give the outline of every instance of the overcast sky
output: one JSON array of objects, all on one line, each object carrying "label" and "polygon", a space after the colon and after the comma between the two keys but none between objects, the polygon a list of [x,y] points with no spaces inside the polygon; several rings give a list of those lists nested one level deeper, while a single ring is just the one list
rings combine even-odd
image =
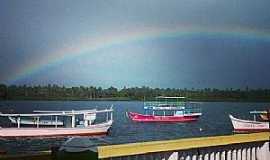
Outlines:
[{"label": "overcast sky", "polygon": [[0,5],[0,83],[9,84],[45,85],[50,83],[69,86],[90,85],[106,87],[115,86],[119,88],[144,85],[152,87],[201,88],[209,87],[222,88],[244,88],[248,86],[252,88],[270,88],[270,23],[269,0],[262,0],[258,1],[250,0],[174,0],[167,1],[161,0],[138,0],[134,1],[120,0],[82,0],[78,1],[66,0],[29,0],[25,1],[17,0],[1,0]]}]

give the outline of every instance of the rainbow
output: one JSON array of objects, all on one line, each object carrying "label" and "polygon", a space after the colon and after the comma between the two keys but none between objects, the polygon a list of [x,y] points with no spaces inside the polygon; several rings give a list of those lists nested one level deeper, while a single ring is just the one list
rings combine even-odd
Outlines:
[{"label": "rainbow", "polygon": [[210,36],[233,37],[242,39],[259,40],[263,40],[270,41],[270,33],[266,31],[260,31],[247,28],[214,28],[204,27],[184,26],[179,27],[170,27],[166,28],[150,27],[131,29],[119,32],[113,32],[99,36],[87,38],[82,38],[75,43],[63,46],[50,53],[44,53],[48,56],[46,58],[35,60],[30,64],[19,69],[15,73],[11,73],[9,77],[6,78],[7,83],[12,83],[18,80],[31,75],[49,67],[65,62],[66,60],[75,58],[89,54],[95,54],[98,50],[113,47],[113,46],[129,44],[134,42],[152,40],[150,39],[169,38],[177,38],[193,36]]}]

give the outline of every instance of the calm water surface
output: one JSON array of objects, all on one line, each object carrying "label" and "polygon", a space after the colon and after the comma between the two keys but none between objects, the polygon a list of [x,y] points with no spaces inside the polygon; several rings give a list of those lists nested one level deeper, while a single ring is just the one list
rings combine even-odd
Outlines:
[{"label": "calm water surface", "polygon": [[[156,140],[164,140],[188,137],[210,136],[217,135],[228,135],[232,134],[232,126],[228,116],[229,113],[237,117],[245,119],[252,119],[252,116],[248,112],[252,110],[263,110],[270,106],[270,103],[248,103],[226,102],[204,102],[200,104],[202,111],[202,116],[197,122],[187,123],[138,123],[130,121],[125,115],[125,111],[143,112],[143,102],[137,101],[0,101],[0,112],[4,112],[12,110],[17,113],[30,113],[34,110],[55,110],[90,109],[94,108],[103,109],[113,104],[114,106],[114,123],[110,131],[109,135],[103,138],[111,144],[116,144],[132,142],[138,142]],[[64,142],[67,138],[60,138],[56,139],[26,139],[0,140],[0,150],[5,150],[11,154],[16,153],[33,152],[43,150],[48,150],[51,146],[59,145]],[[0,121],[1,126],[8,125],[8,120],[1,118]]]}]

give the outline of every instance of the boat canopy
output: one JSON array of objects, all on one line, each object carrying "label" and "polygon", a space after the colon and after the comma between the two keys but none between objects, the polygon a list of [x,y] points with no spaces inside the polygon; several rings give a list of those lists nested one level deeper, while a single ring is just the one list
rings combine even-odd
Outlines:
[{"label": "boat canopy", "polygon": [[270,112],[264,111],[250,111],[250,114],[266,114]]},{"label": "boat canopy", "polygon": [[186,99],[186,97],[167,97],[163,96],[159,96],[155,98],[158,99]]},{"label": "boat canopy", "polygon": [[74,111],[77,112],[77,111],[84,112],[95,112],[96,110],[97,109],[92,109],[90,110],[67,110],[57,111],[53,110],[55,111],[51,110],[35,110],[32,112],[37,113],[61,113],[65,112],[66,113]]},{"label": "boat canopy", "polygon": [[170,97],[160,96],[155,98],[157,99],[154,101],[145,101],[144,104],[145,109],[147,109],[155,107],[177,107],[179,110],[179,106],[181,110],[182,107],[185,107],[190,104],[199,104],[202,102],[190,102],[185,100],[188,98],[184,97]]},{"label": "boat canopy", "polygon": [[112,112],[113,110],[111,107],[110,109],[100,110],[79,110],[63,111],[35,111],[35,113],[19,114],[5,114],[0,112],[0,116],[13,117],[35,117],[52,116],[70,116],[86,114],[104,113],[108,112]]},{"label": "boat canopy", "polygon": [[147,110],[183,110],[187,108],[185,107],[169,107],[171,106],[165,107],[161,107],[149,106],[145,106],[144,109]]}]

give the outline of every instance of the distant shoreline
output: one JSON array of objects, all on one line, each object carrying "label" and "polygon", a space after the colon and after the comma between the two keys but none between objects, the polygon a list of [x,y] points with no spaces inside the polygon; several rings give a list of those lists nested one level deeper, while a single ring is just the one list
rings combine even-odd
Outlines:
[{"label": "distant shoreline", "polygon": [[[112,97],[114,98],[97,98],[89,99],[81,98],[83,99],[77,98],[20,98],[1,100],[0,98],[0,101],[139,101],[143,102],[145,100],[138,99],[126,98],[120,97],[122,98],[118,98]],[[262,102],[260,103],[270,102],[270,99],[197,99],[189,98],[188,101],[201,102],[258,102],[256,103]]]},{"label": "distant shoreline", "polygon": [[187,101],[212,102],[270,102],[270,89],[252,89],[247,86],[245,89],[229,88],[225,89],[209,88],[199,89],[193,88],[189,89],[185,88],[153,88],[145,86],[139,87],[133,87],[129,88],[125,87],[121,89],[116,88],[112,86],[108,88],[105,88],[93,86],[89,86],[69,87],[54,85],[39,86],[15,85],[10,85],[0,84],[0,100],[15,100],[48,101],[134,101],[155,100],[155,97],[162,96],[168,96],[172,97],[179,96],[187,97]]}]

